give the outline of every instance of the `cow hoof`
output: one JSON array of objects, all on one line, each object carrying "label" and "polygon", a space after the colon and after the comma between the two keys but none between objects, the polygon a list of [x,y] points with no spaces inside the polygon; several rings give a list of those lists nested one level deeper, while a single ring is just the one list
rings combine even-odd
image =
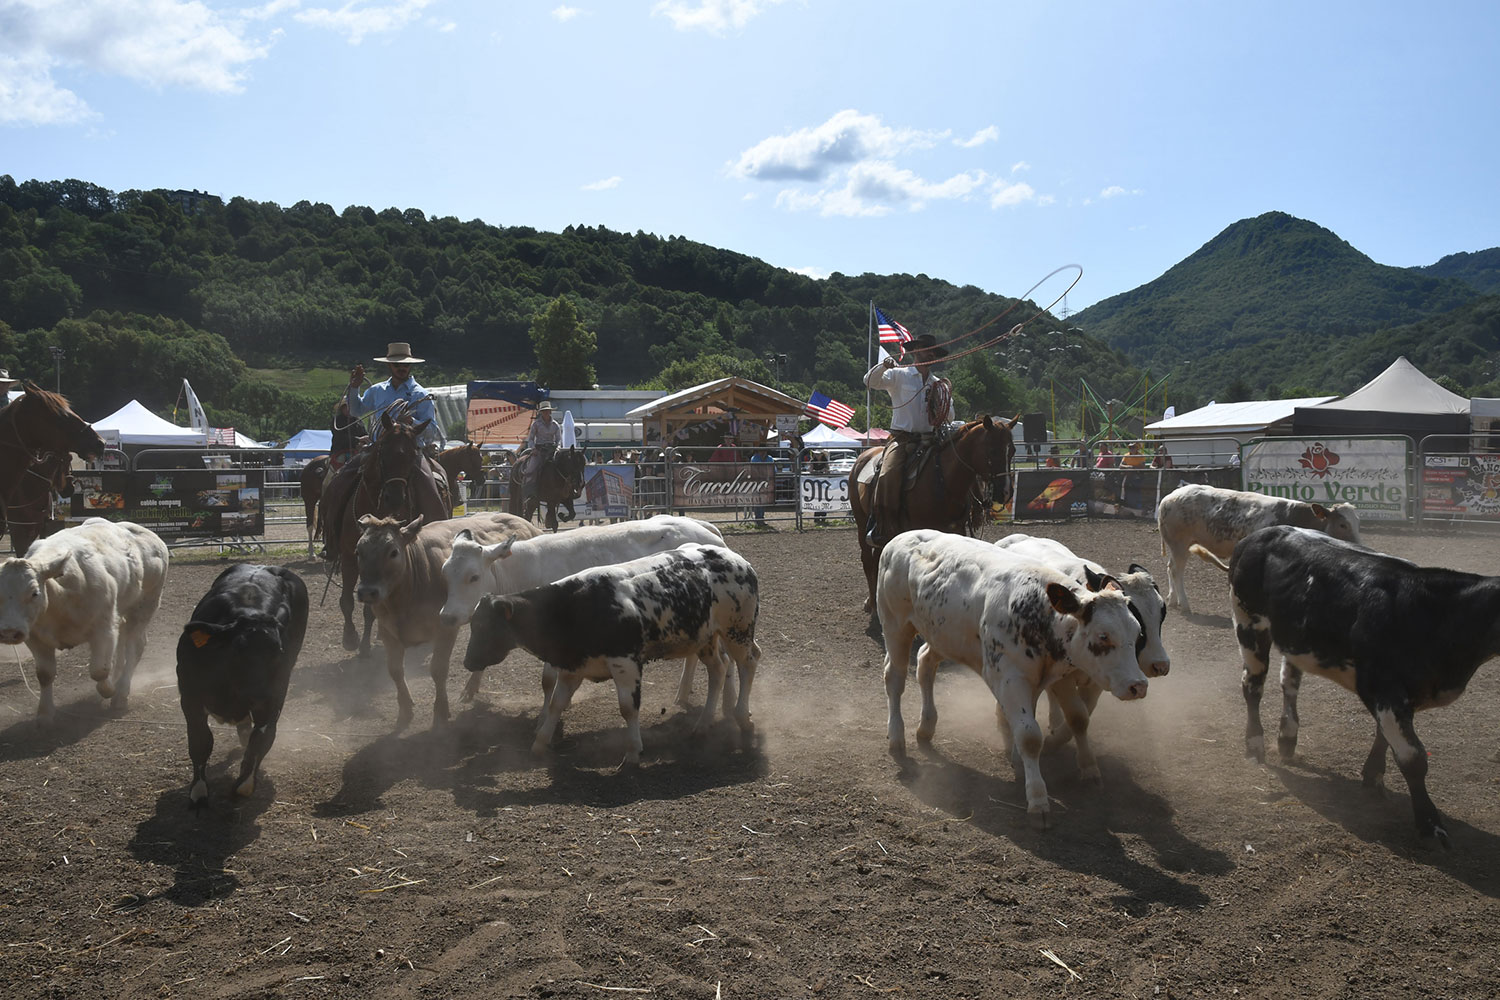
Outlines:
[{"label": "cow hoof", "polygon": [[114,693],[114,688],[112,682],[107,678],[96,681],[96,689],[100,697],[108,699],[113,697]]},{"label": "cow hoof", "polygon": [[1265,757],[1264,738],[1259,736],[1254,737],[1247,737],[1245,744],[1245,756],[1254,759],[1261,764],[1265,764]]},{"label": "cow hoof", "polygon": [[1050,810],[1046,808],[1033,807],[1028,809],[1028,819],[1030,824],[1033,829],[1042,830],[1050,829],[1051,823]]},{"label": "cow hoof", "polygon": [[905,747],[904,739],[899,741],[895,740],[890,741],[889,746],[889,755],[899,760],[906,758],[906,747]]},{"label": "cow hoof", "polygon": [[1387,797],[1387,790],[1385,786],[1383,776],[1375,775],[1377,776],[1365,776],[1362,780],[1362,786],[1364,790],[1370,797],[1378,799],[1383,799]]},{"label": "cow hoof", "polygon": [[1083,780],[1088,782],[1098,788],[1102,788],[1104,783],[1102,778],[1102,774],[1097,764],[1094,764],[1080,770],[1079,777]]},{"label": "cow hoof", "polygon": [[342,640],[342,644],[345,651],[351,652],[360,649],[360,641],[356,632],[351,628],[345,630]]},{"label": "cow hoof", "polygon": [[1440,825],[1434,825],[1431,832],[1443,849],[1452,851],[1452,845],[1447,831]]},{"label": "cow hoof", "polygon": [[199,779],[191,785],[189,807],[195,814],[199,814],[207,806],[208,792],[207,780]]},{"label": "cow hoof", "polygon": [[1287,762],[1292,761],[1295,756],[1296,746],[1297,741],[1294,739],[1282,739],[1278,741],[1278,753],[1281,760]]},{"label": "cow hoof", "polygon": [[551,751],[549,743],[539,738],[533,742],[530,753],[535,757],[546,757],[550,756]]},{"label": "cow hoof", "polygon": [[242,798],[246,798],[254,794],[256,784],[254,775],[251,775],[233,789],[233,794],[238,797]]},{"label": "cow hoof", "polygon": [[413,720],[414,715],[413,711],[410,707],[402,706],[399,710],[396,725],[396,731],[402,731],[409,727]]}]

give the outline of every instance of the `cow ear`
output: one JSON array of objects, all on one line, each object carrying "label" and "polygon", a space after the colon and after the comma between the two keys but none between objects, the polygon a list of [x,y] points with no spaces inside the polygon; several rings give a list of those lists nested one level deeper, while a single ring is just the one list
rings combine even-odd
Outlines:
[{"label": "cow ear", "polygon": [[363,528],[367,528],[380,519],[372,514],[367,514],[360,517],[357,523]]},{"label": "cow ear", "polygon": [[1320,520],[1326,520],[1330,513],[1328,509],[1320,504],[1315,502],[1310,504],[1311,509],[1315,516]]},{"label": "cow ear", "polygon": [[1064,615],[1077,616],[1082,607],[1077,594],[1069,587],[1064,584],[1054,582],[1047,585],[1047,594],[1049,601],[1056,612]]},{"label": "cow ear", "polygon": [[69,556],[65,553],[55,556],[47,562],[41,562],[33,560],[28,560],[33,567],[39,581],[55,578],[61,575],[65,570]]},{"label": "cow ear", "polygon": [[484,547],[483,553],[486,563],[492,563],[500,559],[508,557],[516,540],[514,536],[510,536],[500,542]]},{"label": "cow ear", "polygon": [[1149,570],[1143,566],[1137,563],[1132,563],[1128,568],[1127,572],[1132,575],[1137,574],[1144,574],[1150,576]]},{"label": "cow ear", "polygon": [[1104,589],[1112,578],[1105,574],[1097,573],[1085,565],[1085,585],[1086,589],[1092,592],[1098,592]]},{"label": "cow ear", "polygon": [[416,537],[424,521],[424,515],[419,514],[405,525],[401,527],[401,534],[404,542],[409,543]]},{"label": "cow ear", "polygon": [[475,541],[472,530],[468,528],[463,528],[455,537],[455,541],[461,539],[468,541]]}]

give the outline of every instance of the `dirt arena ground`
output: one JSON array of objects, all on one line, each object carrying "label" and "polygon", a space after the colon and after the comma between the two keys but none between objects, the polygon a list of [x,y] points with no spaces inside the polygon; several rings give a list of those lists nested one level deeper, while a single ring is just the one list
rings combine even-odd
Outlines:
[{"label": "dirt arena ground", "polygon": [[[1142,703],[1103,702],[1093,726],[1105,787],[1079,782],[1070,750],[1043,761],[1057,824],[1035,832],[993,725],[993,700],[975,675],[957,668],[940,676],[938,739],[901,766],[887,755],[880,643],[864,614],[852,531],[732,535],[761,574],[763,661],[752,695],[757,737],[747,749],[723,723],[702,743],[688,738],[689,715],[671,706],[677,665],[649,668],[643,707],[646,753],[639,770],[617,772],[625,741],[612,687],[588,685],[568,713],[561,751],[549,762],[527,752],[539,704],[536,663],[521,653],[486,674],[480,700],[439,731],[428,730],[432,689],[424,668],[411,670],[418,725],[395,735],[395,697],[382,660],[358,661],[342,651],[333,597],[315,616],[261,787],[242,805],[224,797],[240,752],[231,728],[216,728],[212,807],[197,817],[187,807],[188,760],[171,659],[178,631],[221,564],[175,564],[127,714],[112,718],[91,690],[81,649],[63,655],[54,728],[37,727],[30,662],[0,649],[0,978],[9,997],[869,997],[1493,997],[1500,993],[1500,806],[1496,794],[1500,675],[1486,666],[1459,703],[1417,720],[1432,757],[1429,786],[1454,838],[1451,854],[1415,838],[1405,785],[1392,765],[1385,798],[1365,794],[1358,779],[1373,724],[1350,694],[1315,678],[1304,684],[1298,759],[1259,766],[1242,756],[1244,711],[1221,574],[1198,564],[1188,582],[1202,616],[1170,615],[1164,632],[1174,667]],[[1154,527],[1136,522],[1029,526],[1113,567],[1138,561],[1164,575]],[[1500,538],[1372,529],[1373,545],[1431,564],[1495,572]],[[1262,710],[1269,729],[1280,712],[1273,679]],[[322,590],[318,567],[298,561],[315,595]],[[905,696],[908,726],[916,724],[915,682]]]}]

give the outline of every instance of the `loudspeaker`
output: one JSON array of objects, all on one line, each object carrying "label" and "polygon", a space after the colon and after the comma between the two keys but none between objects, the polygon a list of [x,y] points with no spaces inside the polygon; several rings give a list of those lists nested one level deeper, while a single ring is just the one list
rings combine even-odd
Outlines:
[{"label": "loudspeaker", "polygon": [[1027,444],[1043,443],[1047,440],[1046,431],[1046,415],[1042,413],[1031,413],[1023,415],[1023,439]]}]

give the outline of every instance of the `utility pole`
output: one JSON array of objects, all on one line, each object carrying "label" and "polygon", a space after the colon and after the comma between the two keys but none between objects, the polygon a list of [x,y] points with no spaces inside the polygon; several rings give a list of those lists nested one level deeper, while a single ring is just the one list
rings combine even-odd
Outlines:
[{"label": "utility pole", "polygon": [[787,354],[768,353],[764,356],[770,365],[778,388],[783,377],[784,369],[787,363]]},{"label": "utility pole", "polygon": [[62,359],[66,356],[63,348],[59,346],[53,345],[48,348],[54,360],[55,374],[55,391],[60,394],[60,367]]}]

